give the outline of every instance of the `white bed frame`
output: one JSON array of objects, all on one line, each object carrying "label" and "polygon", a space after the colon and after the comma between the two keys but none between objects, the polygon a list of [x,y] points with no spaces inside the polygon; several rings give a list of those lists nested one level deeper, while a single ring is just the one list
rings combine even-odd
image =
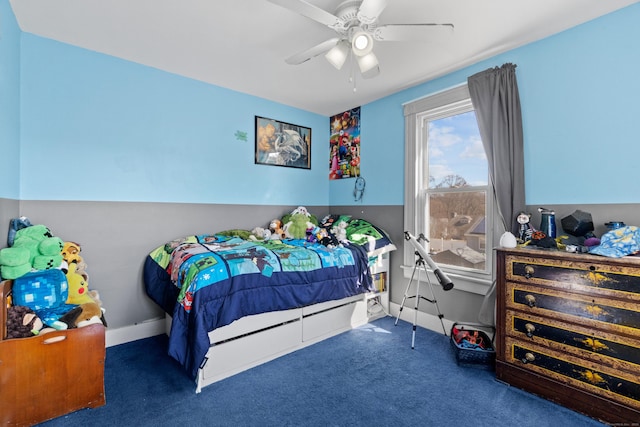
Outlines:
[{"label": "white bed frame", "polygon": [[[374,319],[385,315],[388,305],[388,289],[387,292],[362,294],[343,299],[325,302],[305,307],[288,310],[264,313],[241,318],[228,325],[209,332],[210,348],[206,355],[207,361],[198,371],[196,382],[196,393],[200,393],[203,387],[246,370],[367,323]],[[372,273],[389,271],[389,255],[378,256],[376,263],[371,266]],[[374,300],[382,308],[372,313],[369,309],[370,300]],[[170,335],[171,325],[171,317],[166,315],[166,333]]]},{"label": "white bed frame", "polygon": [[[376,296],[375,294],[366,294],[289,310],[272,312],[243,317],[229,325],[216,329],[209,333],[210,347],[206,355],[207,361],[198,371],[196,382],[196,393],[200,393],[203,387],[269,361],[367,323],[372,319],[368,312],[368,300]],[[167,335],[171,325],[171,317],[166,315]],[[376,316],[384,315],[384,311]]]}]

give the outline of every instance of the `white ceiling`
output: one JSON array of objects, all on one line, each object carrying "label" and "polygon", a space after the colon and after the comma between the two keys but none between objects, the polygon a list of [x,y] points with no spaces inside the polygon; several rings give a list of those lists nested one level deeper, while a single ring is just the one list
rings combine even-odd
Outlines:
[{"label": "white ceiling", "polygon": [[[374,51],[380,62],[380,75],[367,81],[356,75],[357,92],[349,81],[349,65],[337,72],[321,55],[300,65],[287,65],[284,59],[334,36],[335,32],[323,25],[264,0],[9,0],[23,31],[213,84],[328,116],[362,105],[508,50],[564,30],[631,4],[639,0],[391,0],[379,19],[379,24],[410,23],[454,23],[454,35],[444,40],[421,42],[375,42]],[[332,13],[343,0],[306,0]]]}]

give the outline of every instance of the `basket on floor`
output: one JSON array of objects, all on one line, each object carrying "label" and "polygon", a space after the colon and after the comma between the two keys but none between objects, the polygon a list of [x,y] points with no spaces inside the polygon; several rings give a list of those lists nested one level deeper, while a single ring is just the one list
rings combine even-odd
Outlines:
[{"label": "basket on floor", "polygon": [[[493,339],[495,335],[495,329],[489,326],[470,323],[453,323],[450,335],[450,342],[459,366],[473,366],[488,369],[494,369],[495,361],[495,349],[493,343]],[[493,333],[491,337],[481,329],[491,329]]]}]

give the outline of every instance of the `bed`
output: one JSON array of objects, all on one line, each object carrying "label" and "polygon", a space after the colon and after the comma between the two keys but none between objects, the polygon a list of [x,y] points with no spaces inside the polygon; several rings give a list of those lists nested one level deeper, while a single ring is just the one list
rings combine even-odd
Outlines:
[{"label": "bed", "polygon": [[365,221],[349,219],[349,239],[336,246],[300,239],[262,240],[226,233],[194,235],[168,242],[149,253],[144,263],[144,282],[147,295],[167,313],[169,341],[168,353],[181,364],[197,384],[196,392],[214,382],[365,323],[369,320],[368,301],[375,295],[371,270],[394,246],[383,231]]}]

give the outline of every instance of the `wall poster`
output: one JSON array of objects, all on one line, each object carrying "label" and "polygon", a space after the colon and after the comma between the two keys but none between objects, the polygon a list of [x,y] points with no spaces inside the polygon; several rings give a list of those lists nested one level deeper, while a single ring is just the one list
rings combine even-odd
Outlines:
[{"label": "wall poster", "polygon": [[335,115],[330,118],[330,159],[329,163],[330,167],[330,179],[335,179],[354,178],[360,175],[360,106],[339,114]]},{"label": "wall poster", "polygon": [[311,128],[301,126],[263,117],[255,116],[255,164],[260,164],[280,166],[308,169],[311,169]]}]

